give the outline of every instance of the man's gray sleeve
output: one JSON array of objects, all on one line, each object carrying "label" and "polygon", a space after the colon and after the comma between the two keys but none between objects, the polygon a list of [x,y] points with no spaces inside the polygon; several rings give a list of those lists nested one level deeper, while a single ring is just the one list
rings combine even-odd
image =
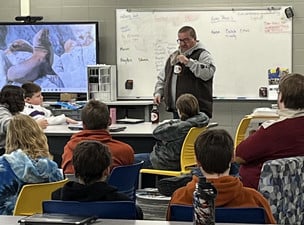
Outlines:
[{"label": "man's gray sleeve", "polygon": [[165,69],[162,69],[159,73],[157,77],[157,81],[155,85],[154,92],[153,96],[154,96],[158,95],[163,96],[164,92],[164,88],[165,82],[164,83],[165,77]]},{"label": "man's gray sleeve", "polygon": [[203,51],[200,55],[198,60],[190,59],[186,66],[193,72],[196,77],[206,81],[212,78],[214,75],[216,68],[213,60],[211,54],[207,51]]}]

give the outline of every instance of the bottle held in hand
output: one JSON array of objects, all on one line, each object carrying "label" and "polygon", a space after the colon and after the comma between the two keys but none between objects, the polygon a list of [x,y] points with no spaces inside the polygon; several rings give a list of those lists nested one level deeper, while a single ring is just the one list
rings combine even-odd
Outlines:
[{"label": "bottle held in hand", "polygon": [[215,223],[215,198],[217,194],[217,190],[215,188],[211,183],[207,182],[205,177],[200,177],[199,180],[200,181],[196,184],[196,188],[193,194],[194,217],[194,225],[214,225]]}]

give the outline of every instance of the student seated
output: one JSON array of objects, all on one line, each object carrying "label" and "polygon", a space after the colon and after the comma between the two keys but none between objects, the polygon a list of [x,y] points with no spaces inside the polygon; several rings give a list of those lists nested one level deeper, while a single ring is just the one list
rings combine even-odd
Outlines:
[{"label": "student seated", "polygon": [[[67,117],[63,114],[56,116],[53,115],[51,111],[42,106],[43,104],[43,96],[41,92],[41,87],[38,85],[34,83],[30,82],[22,84],[22,87],[24,91],[25,105],[23,112],[25,114],[30,116],[34,118],[42,128],[46,128],[48,124],[49,125],[56,125],[60,124],[67,123],[77,124],[78,122],[68,117]],[[40,120],[42,119],[46,119],[46,121],[44,120]]]},{"label": "student seated", "polygon": [[[269,204],[265,198],[258,192],[255,189],[244,187],[241,181],[236,177],[230,176],[229,173],[230,166],[234,159],[234,144],[231,137],[227,131],[220,129],[212,129],[206,131],[199,135],[195,142],[195,155],[202,174],[206,177],[207,181],[212,183],[217,190],[217,196],[215,200],[215,207],[263,207],[265,210],[267,219],[266,223],[276,223],[271,211]],[[192,181],[185,186],[178,189],[174,192],[169,203],[171,204],[193,205],[193,193],[195,189],[195,186],[199,179],[197,175],[193,175]],[[170,219],[170,211],[168,207],[167,219]]]},{"label": "student seated", "polygon": [[236,156],[235,161],[240,164],[240,176],[244,186],[257,189],[263,163],[269,160],[298,156],[304,156],[304,134],[303,130],[304,124],[304,75],[300,74],[289,74],[280,78],[279,86],[278,103],[279,111],[278,109],[279,119],[275,120],[266,121],[260,126],[258,130],[240,143],[236,148]]},{"label": "student seated", "polygon": [[134,160],[134,152],[133,148],[129,145],[120,141],[113,139],[109,131],[109,127],[111,124],[111,119],[108,107],[106,104],[96,100],[90,100],[85,106],[82,110],[81,114],[81,118],[83,126],[83,130],[72,135],[72,136],[65,146],[64,148],[64,152],[62,156],[62,162],[61,167],[65,174],[73,174],[74,172],[73,164],[72,162],[73,152],[76,146],[80,141],[85,140],[95,140],[107,145],[112,156],[113,163],[111,169],[116,166],[123,165],[128,165],[133,164]]},{"label": "student seated", "polygon": [[11,118],[7,128],[6,145],[6,154],[0,157],[0,214],[4,215],[12,215],[19,192],[24,184],[35,183],[55,182],[63,179],[63,176],[56,163],[51,160],[51,156],[49,152],[46,135],[34,120],[29,116],[21,114],[17,114]]},{"label": "student seated", "polygon": [[8,125],[10,120],[13,116],[14,115],[21,112],[24,108],[24,93],[23,89],[18,86],[10,85],[5,85],[2,89],[0,95],[0,155],[4,154],[5,152],[5,142],[7,130]]},{"label": "student seated", "polygon": [[[90,140],[82,141],[77,144],[73,152],[73,163],[76,177],[80,182],[70,181],[64,185],[64,187],[58,189],[52,193],[52,200],[77,201],[131,201],[128,196],[124,194],[117,191],[117,189],[107,184],[106,181],[107,176],[110,174],[110,168],[112,160],[111,155],[107,146],[98,141]],[[139,219],[143,217],[142,212],[138,206]]]},{"label": "student seated", "polygon": [[157,140],[155,144],[151,153],[145,153],[135,154],[135,161],[137,162],[144,161],[143,168],[150,168],[168,170],[180,170],[180,159],[181,149],[185,138],[189,130],[193,127],[203,127],[208,125],[209,119],[207,115],[199,111],[199,105],[196,97],[191,94],[183,94],[177,99],[176,104],[177,111],[179,115],[180,119],[172,119],[161,123],[154,129],[153,134],[154,138]]}]

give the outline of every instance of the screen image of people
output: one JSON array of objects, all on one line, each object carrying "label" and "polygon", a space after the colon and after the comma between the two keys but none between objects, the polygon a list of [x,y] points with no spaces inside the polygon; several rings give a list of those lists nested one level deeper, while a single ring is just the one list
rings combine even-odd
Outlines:
[{"label": "screen image of people", "polygon": [[92,65],[96,64],[97,58],[97,39],[96,41],[97,34],[96,23],[44,24],[36,23],[38,24],[0,24],[0,88],[6,84],[13,84],[19,86],[27,82],[33,82],[42,87],[42,91],[47,92],[78,92],[83,93],[87,92],[87,65]]}]

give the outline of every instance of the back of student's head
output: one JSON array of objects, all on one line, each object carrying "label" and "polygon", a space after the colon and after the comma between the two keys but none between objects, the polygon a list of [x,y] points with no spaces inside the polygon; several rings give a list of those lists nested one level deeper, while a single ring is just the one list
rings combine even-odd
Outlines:
[{"label": "back of student's head", "polygon": [[2,89],[0,95],[0,104],[1,104],[5,105],[12,114],[15,114],[19,112],[23,111],[25,103],[24,100],[24,92],[22,88],[18,86],[12,85],[5,85]]},{"label": "back of student's head", "polygon": [[92,130],[103,129],[107,129],[110,123],[110,116],[109,112],[108,107],[106,104],[96,100],[90,100],[85,106],[82,111],[81,114],[81,119],[86,129]]},{"label": "back of student's head", "polygon": [[6,153],[10,153],[18,149],[20,149],[24,152],[29,156],[34,159],[41,157],[50,157],[50,155],[46,136],[35,120],[30,117],[30,116],[22,114],[17,114],[12,117],[9,124],[7,129],[6,142]]},{"label": "back of student's head", "polygon": [[285,107],[287,108],[294,109],[304,109],[304,75],[296,73],[292,74],[288,74],[282,77],[279,84],[279,91],[281,95],[281,102],[283,102]]},{"label": "back of student's head", "polygon": [[104,172],[108,169],[111,164],[111,155],[107,146],[98,141],[89,140],[83,141],[77,144],[74,150],[73,155],[73,164],[75,172],[75,176],[80,179],[86,184],[91,184],[96,182],[100,180],[104,177]]},{"label": "back of student's head", "polygon": [[32,82],[26,82],[28,83],[24,83],[21,87],[22,87],[24,91],[24,95],[26,99],[27,97],[30,98],[36,93],[41,92],[41,87],[38,85]]},{"label": "back of student's head", "polygon": [[230,164],[234,155],[234,149],[233,140],[228,132],[222,129],[211,129],[207,130],[199,135],[195,142],[195,152],[197,160],[201,165],[202,169],[206,172],[210,174],[220,174],[226,171],[230,166]]},{"label": "back of student's head", "polygon": [[179,111],[180,115],[180,119],[183,120],[183,121],[196,115],[199,113],[199,105],[198,101],[194,95],[187,93],[185,94],[181,94],[183,95],[179,96],[176,102],[176,107]]}]

